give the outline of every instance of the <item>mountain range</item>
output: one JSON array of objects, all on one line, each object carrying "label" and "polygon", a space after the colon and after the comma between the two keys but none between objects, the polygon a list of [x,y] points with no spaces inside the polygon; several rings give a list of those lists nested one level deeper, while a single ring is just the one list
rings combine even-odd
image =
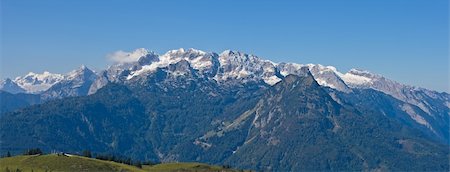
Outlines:
[{"label": "mountain range", "polygon": [[275,63],[249,54],[228,50],[219,54],[193,49],[172,50],[160,55],[142,48],[125,54],[114,64],[102,71],[95,72],[83,66],[67,74],[53,74],[46,71],[42,74],[30,73],[25,76],[0,82],[2,108],[0,118],[0,150],[16,152],[32,147],[40,147],[46,150],[80,151],[88,149],[98,152],[120,153],[138,159],[166,162],[175,161],[197,161],[216,164],[228,164],[241,169],[280,171],[325,170],[449,170],[449,138],[450,94],[406,85],[367,71],[354,69],[342,74],[334,67],[315,64]]}]

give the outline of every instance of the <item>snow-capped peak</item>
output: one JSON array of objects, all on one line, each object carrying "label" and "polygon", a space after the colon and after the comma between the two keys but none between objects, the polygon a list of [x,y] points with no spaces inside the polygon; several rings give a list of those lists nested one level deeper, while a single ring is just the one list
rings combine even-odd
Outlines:
[{"label": "snow-capped peak", "polygon": [[38,93],[46,90],[56,83],[59,82],[64,79],[64,75],[58,74],[54,74],[47,71],[46,71],[41,74],[36,74],[38,73],[31,72],[26,75],[22,77],[17,77],[14,81],[15,83],[30,93]]},{"label": "snow-capped peak", "polygon": [[190,48],[186,50],[183,48],[178,48],[180,49],[171,50],[166,53],[166,55],[170,55],[174,56],[187,54],[191,54],[202,55],[206,54],[206,52],[196,49],[192,48]]},{"label": "snow-capped peak", "polygon": [[[45,71],[41,74],[32,72],[30,72],[26,75],[21,77],[16,77],[12,82],[25,91],[22,92],[32,93],[35,94],[44,92],[50,88],[54,85],[61,82],[72,81],[82,82],[85,80],[94,80],[96,76],[95,72],[91,70],[84,65],[83,65],[78,68],[66,74],[56,74]],[[0,89],[7,91],[6,87],[4,86]],[[4,82],[3,86],[8,82]]]},{"label": "snow-capped peak", "polygon": [[307,64],[308,67],[310,71],[319,85],[325,86],[341,91],[348,92],[352,91],[350,89],[340,76],[341,74],[335,67],[331,66],[325,66],[320,64],[314,65],[316,64]]},{"label": "snow-capped peak", "polygon": [[84,65],[83,65],[77,69],[74,70],[70,72],[66,75],[66,80],[71,80],[76,79],[80,77],[83,77],[85,75],[90,75],[95,74],[95,72],[91,70]]},{"label": "snow-capped peak", "polygon": [[380,91],[392,96],[402,101],[415,105],[425,112],[429,114],[432,108],[428,105],[431,103],[426,102],[426,99],[422,99],[424,92],[427,96],[436,98],[439,97],[439,94],[433,91],[427,90],[412,86],[405,85],[392,80],[386,78],[381,75],[375,74],[365,70],[351,69],[350,71],[344,74],[341,74],[341,77],[349,86],[357,88],[368,88]]},{"label": "snow-capped peak", "polygon": [[[158,55],[154,54],[146,63],[133,64],[114,68],[123,72],[116,72],[120,77],[109,76],[115,72],[109,72],[107,79],[113,81],[118,81],[113,78],[123,78],[129,80],[140,75],[153,72],[160,68],[165,68],[172,64],[175,64],[183,60],[187,61],[192,68],[202,77],[209,77],[221,83],[226,83],[229,81],[236,81],[236,83],[244,83],[250,81],[263,81],[269,85],[273,85],[289,74],[300,74],[299,69],[306,66],[320,85],[332,88],[340,91],[351,92],[350,87],[360,87],[371,88],[395,95],[391,89],[394,87],[401,87],[403,86],[389,80],[380,75],[374,74],[364,70],[352,69],[346,73],[339,72],[335,67],[316,64],[277,63],[262,59],[254,55],[242,53],[238,51],[226,50],[219,54],[193,49],[185,49],[181,48],[179,49],[171,50],[162,55]],[[126,56],[134,56],[135,53],[141,56],[149,52],[145,49],[138,49],[130,53]]]},{"label": "snow-capped peak", "polygon": [[240,54],[242,53],[238,51],[234,51],[229,49],[227,50],[226,50],[219,54],[219,56],[230,56],[234,54]]},{"label": "snow-capped peak", "polygon": [[238,51],[226,50],[218,55],[214,53],[207,53],[203,51],[190,48],[186,50],[182,48],[179,49],[171,50],[164,54],[156,57],[156,60],[137,68],[134,70],[130,68],[130,74],[126,77],[128,80],[145,73],[152,73],[158,68],[162,68],[177,63],[182,60],[187,61],[193,69],[197,70],[201,73],[204,71],[216,71],[212,77],[219,82],[238,79],[242,82],[262,80],[269,85],[273,85],[282,80],[282,75],[286,76],[288,74],[297,74],[301,67],[308,67],[313,75],[319,83],[319,84],[344,91],[348,91],[349,89],[341,79],[337,75],[338,71],[335,67],[311,64],[304,65],[300,64],[287,63],[278,64],[271,61],[262,59],[254,55],[243,53]]},{"label": "snow-capped peak", "polygon": [[155,71],[158,68],[166,67],[170,65],[170,64],[174,64],[180,62],[181,60],[185,60],[190,63],[193,68],[201,71],[205,69],[209,68],[213,65],[212,58],[214,54],[191,48],[187,50],[182,48],[175,50],[171,50],[164,54],[157,57],[157,59],[149,64],[143,66],[137,70],[131,72],[127,79],[131,79],[136,76],[146,73]]},{"label": "snow-capped peak", "polygon": [[[30,72],[22,78],[35,78],[39,80],[44,80],[46,79],[59,78],[63,76],[59,74],[54,74],[47,71],[45,71],[41,74],[32,72]],[[23,77],[18,77],[15,79],[21,78]]]},{"label": "snow-capped peak", "polygon": [[219,82],[221,81],[225,81],[237,79],[241,80],[244,82],[255,80],[262,80],[268,84],[273,85],[282,80],[277,75],[276,67],[274,63],[268,60],[264,60],[254,55],[242,53],[237,51],[226,50],[219,55],[218,59],[220,63],[219,70],[220,72],[213,78]]},{"label": "snow-capped peak", "polygon": [[203,51],[191,48],[190,48],[187,50],[181,48],[177,50],[171,50],[160,56],[166,59],[177,60],[184,59],[188,61],[199,57],[202,56],[206,55],[207,53]]},{"label": "snow-capped peak", "polygon": [[93,82],[96,80],[97,76],[93,71],[86,67],[87,66],[82,65],[82,66],[66,74],[64,79],[57,83],[56,83],[44,92],[42,93],[41,98],[46,99],[50,99],[68,97],[84,95],[88,95],[87,94]]}]

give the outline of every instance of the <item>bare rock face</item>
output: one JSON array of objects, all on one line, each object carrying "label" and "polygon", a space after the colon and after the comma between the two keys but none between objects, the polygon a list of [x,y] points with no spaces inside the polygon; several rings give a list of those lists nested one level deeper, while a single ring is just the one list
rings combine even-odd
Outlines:
[{"label": "bare rock face", "polygon": [[69,97],[82,96],[87,95],[92,84],[97,79],[97,75],[91,70],[84,66],[81,66],[80,68],[69,73],[64,79],[57,83],[52,86],[41,94],[42,99],[45,100],[60,98]]}]

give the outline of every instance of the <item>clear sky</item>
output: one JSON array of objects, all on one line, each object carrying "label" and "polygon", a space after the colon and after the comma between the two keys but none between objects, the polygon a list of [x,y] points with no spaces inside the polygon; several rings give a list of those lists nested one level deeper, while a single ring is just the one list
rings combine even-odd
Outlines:
[{"label": "clear sky", "polygon": [[443,91],[449,92],[449,0],[443,0],[325,0],[265,1],[261,0],[249,1],[226,0],[218,1],[197,0],[193,1],[181,0],[146,1],[142,0],[75,0],[71,1],[51,0],[0,0],[1,12],[1,78],[21,76],[31,71],[40,72],[46,70],[57,73],[64,73],[76,68],[83,64],[97,70],[104,69],[108,64],[106,55],[119,50],[129,51],[143,47],[161,54],[171,49],[186,48],[194,48],[206,51],[222,52],[227,49],[237,50],[257,55],[275,62],[314,63],[336,66],[342,73],[352,68],[365,69],[403,83]]}]

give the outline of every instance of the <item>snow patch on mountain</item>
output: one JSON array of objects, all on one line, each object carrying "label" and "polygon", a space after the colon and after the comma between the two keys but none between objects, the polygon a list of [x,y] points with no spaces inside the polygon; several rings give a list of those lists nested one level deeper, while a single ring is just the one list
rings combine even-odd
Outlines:
[{"label": "snow patch on mountain", "polygon": [[356,71],[359,71],[355,69],[351,69],[350,72],[348,72],[344,74],[340,73],[341,72],[336,72],[341,79],[345,81],[344,82],[350,85],[361,85],[370,84],[372,83],[372,79],[363,75],[358,75],[359,72]]},{"label": "snow patch on mountain", "polygon": [[351,92],[351,90],[338,74],[340,74],[335,67],[331,66],[324,66],[320,64],[314,65],[316,64],[308,64],[306,65],[312,74],[315,79],[319,84],[320,85],[328,87],[344,92]]},{"label": "snow patch on mountain", "polygon": [[354,88],[372,89],[380,91],[404,102],[409,103],[418,107],[429,115],[434,116],[432,112],[435,107],[426,101],[430,99],[438,99],[444,102],[449,102],[450,96],[446,93],[441,94],[436,92],[425,89],[412,86],[405,85],[392,80],[390,80],[380,75],[374,74],[367,71],[361,70],[353,69],[345,74],[339,74],[346,84]]},{"label": "snow patch on mountain", "polygon": [[336,88],[334,85],[330,84],[325,80],[324,80],[321,78],[316,78],[315,80],[317,81],[319,85],[326,86],[332,88],[336,89],[334,88]]},{"label": "snow patch on mountain", "polygon": [[269,84],[270,85],[274,85],[282,80],[283,79],[278,78],[280,77],[274,76],[269,76],[271,77],[267,77],[263,78],[265,83]]}]

